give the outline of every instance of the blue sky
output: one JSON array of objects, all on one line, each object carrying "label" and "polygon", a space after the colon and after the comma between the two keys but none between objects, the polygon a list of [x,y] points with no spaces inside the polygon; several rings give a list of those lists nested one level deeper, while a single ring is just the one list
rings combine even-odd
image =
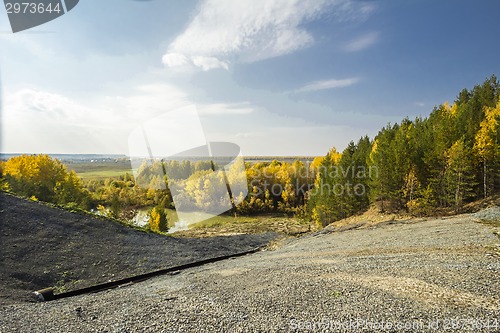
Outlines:
[{"label": "blue sky", "polygon": [[500,2],[495,0],[469,1],[385,1],[339,0],[335,1],[253,0],[182,1],[82,0],[72,11],[57,19],[24,32],[12,34],[5,10],[0,8],[0,73],[2,93],[2,152],[55,153],[128,153],[128,135],[136,126],[164,113],[194,104],[198,111],[206,140],[235,142],[240,146],[244,155],[324,155],[333,145],[340,151],[352,140],[366,134],[373,138],[382,126],[408,117],[427,116],[437,104],[453,100],[462,88],[471,88],[493,74],[500,75],[500,27],[498,21]]}]

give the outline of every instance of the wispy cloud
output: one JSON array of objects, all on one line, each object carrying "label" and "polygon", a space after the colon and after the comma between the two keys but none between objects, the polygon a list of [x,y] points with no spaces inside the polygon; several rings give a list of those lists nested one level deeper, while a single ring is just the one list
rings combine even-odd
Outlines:
[{"label": "wispy cloud", "polygon": [[346,79],[335,79],[316,81],[308,84],[294,91],[295,92],[306,92],[331,89],[346,87],[350,86],[358,82],[360,80],[357,78],[348,78]]},{"label": "wispy cloud", "polygon": [[367,19],[377,8],[373,2],[353,1],[344,1],[339,4],[339,10],[333,13],[335,17],[339,22],[359,21],[363,21]]},{"label": "wispy cloud", "polygon": [[379,33],[377,32],[371,32],[366,34],[351,41],[344,46],[344,50],[348,52],[355,52],[360,51],[369,47],[373,45],[378,42],[379,38]]},{"label": "wispy cloud", "polygon": [[220,68],[227,70],[232,62],[252,62],[285,55],[307,47],[314,43],[314,37],[303,27],[303,23],[315,20],[325,12],[332,12],[338,21],[346,18],[357,19],[364,17],[370,13],[372,6],[361,5],[358,1],[344,0],[279,0],[275,1],[261,0],[209,0],[203,2],[187,28],[169,45],[168,50],[161,60],[167,67],[192,66],[205,70]]},{"label": "wispy cloud", "polygon": [[255,111],[251,104],[248,102],[243,102],[241,103],[218,103],[198,106],[198,113],[201,115],[224,115],[228,114],[237,115],[247,114],[251,113]]}]

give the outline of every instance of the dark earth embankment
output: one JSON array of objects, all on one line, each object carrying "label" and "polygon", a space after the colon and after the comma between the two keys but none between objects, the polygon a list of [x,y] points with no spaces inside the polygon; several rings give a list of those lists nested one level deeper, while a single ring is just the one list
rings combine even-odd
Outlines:
[{"label": "dark earth embankment", "polygon": [[144,232],[110,221],[83,214],[77,214],[35,202],[22,199],[0,192],[0,305],[33,300],[31,292],[42,288],[54,286],[57,292],[67,291],[147,272],[200,260],[248,250],[265,244],[277,236],[273,233],[217,237],[200,239],[196,238],[179,238]]}]

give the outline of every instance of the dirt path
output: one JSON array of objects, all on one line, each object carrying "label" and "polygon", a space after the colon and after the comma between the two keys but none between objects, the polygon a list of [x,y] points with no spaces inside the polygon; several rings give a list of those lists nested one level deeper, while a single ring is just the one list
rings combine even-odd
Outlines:
[{"label": "dirt path", "polygon": [[109,291],[46,303],[9,305],[1,308],[0,332],[28,331],[35,332],[55,331],[80,332],[281,332],[291,331],[376,332],[500,332],[500,259],[497,254],[500,241],[489,225],[476,223],[470,214],[451,218],[425,221],[387,224],[375,228],[328,233],[318,233],[287,242],[277,249],[184,271],[177,275],[159,277],[137,284]]}]

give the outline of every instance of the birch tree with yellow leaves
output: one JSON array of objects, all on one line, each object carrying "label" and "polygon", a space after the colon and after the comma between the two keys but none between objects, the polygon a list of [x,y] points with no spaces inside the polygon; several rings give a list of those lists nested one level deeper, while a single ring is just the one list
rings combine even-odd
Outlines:
[{"label": "birch tree with yellow leaves", "polygon": [[500,100],[495,107],[484,107],[484,118],[480,124],[480,128],[475,137],[474,149],[482,164],[483,170],[483,193],[485,197],[494,193],[498,180],[495,180],[498,176],[500,160]]}]

